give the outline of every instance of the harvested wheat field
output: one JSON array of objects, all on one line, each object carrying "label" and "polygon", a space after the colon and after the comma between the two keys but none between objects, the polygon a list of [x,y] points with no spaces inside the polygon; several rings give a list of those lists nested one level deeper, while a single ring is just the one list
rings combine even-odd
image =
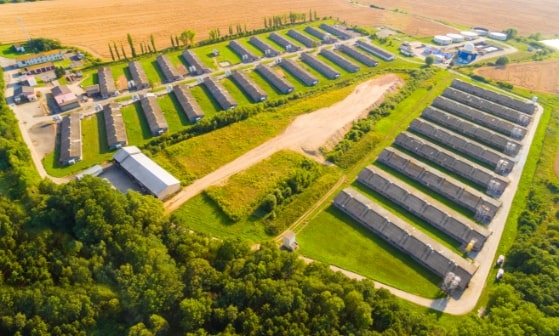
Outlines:
[{"label": "harvested wheat field", "polygon": [[559,14],[559,3],[555,0],[454,0],[450,2],[446,0],[367,0],[366,3],[371,3],[389,9],[399,9],[411,14],[459,24],[471,27],[479,26],[498,31],[510,28],[516,28],[521,35],[527,35],[538,32],[550,36],[559,33],[559,25],[557,21]]},{"label": "harvested wheat field", "polygon": [[559,61],[550,61],[546,62],[537,62],[510,64],[505,67],[488,67],[476,69],[475,73],[487,78],[499,81],[505,81],[517,86],[536,91],[549,92],[547,93],[559,94]]},{"label": "harvested wheat field", "polygon": [[263,17],[290,13],[289,11],[308,13],[309,9],[316,10],[319,17],[332,16],[354,24],[371,26],[386,25],[399,30],[422,36],[429,36],[450,29],[439,23],[389,11],[374,10],[364,5],[357,5],[345,0],[278,0],[272,1],[250,0],[237,1],[229,0],[189,0],[188,2],[176,0],[118,0],[98,0],[94,1],[76,0],[54,0],[46,1],[0,5],[0,42],[12,42],[24,40],[26,36],[19,24],[18,18],[22,19],[31,36],[55,38],[67,45],[75,45],[103,58],[109,58],[108,41],[126,44],[126,34],[130,33],[137,42],[143,41],[148,42],[150,34],[154,35],[157,48],[170,47],[170,34],[177,35],[189,28],[197,33],[196,40],[207,38],[209,29],[220,28],[221,32],[227,32],[229,25],[246,24],[248,29],[263,28]]}]

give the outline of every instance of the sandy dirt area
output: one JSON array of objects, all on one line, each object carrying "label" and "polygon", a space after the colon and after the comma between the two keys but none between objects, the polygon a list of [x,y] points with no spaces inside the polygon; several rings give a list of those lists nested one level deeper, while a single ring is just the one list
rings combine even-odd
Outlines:
[{"label": "sandy dirt area", "polygon": [[475,73],[488,78],[499,81],[505,81],[517,86],[525,88],[530,90],[546,92],[554,94],[559,94],[559,61],[548,61],[546,62],[537,62],[510,64],[505,67],[487,67],[476,69]]},{"label": "sandy dirt area", "polygon": [[263,28],[263,17],[286,14],[290,11],[308,13],[309,9],[316,10],[319,17],[330,16],[355,24],[370,26],[387,25],[396,29],[424,36],[428,36],[449,29],[439,23],[389,11],[374,10],[364,5],[353,4],[346,0],[279,0],[273,1],[245,0],[241,2],[234,0],[191,0],[187,2],[176,0],[160,0],[156,1],[140,0],[98,0],[94,1],[78,0],[55,0],[1,5],[0,16],[0,42],[11,42],[24,40],[26,36],[17,18],[21,18],[30,36],[55,38],[67,45],[75,45],[106,59],[110,58],[108,43],[114,41],[118,44],[122,43],[127,47],[126,34],[130,33],[137,43],[141,42],[150,43],[150,33],[154,35],[157,49],[171,46],[170,35],[178,35],[186,29],[193,29],[197,34],[195,40],[207,39],[209,30],[219,28],[222,33],[227,33],[229,25],[246,24],[247,29]]},{"label": "sandy dirt area", "polygon": [[195,196],[210,186],[221,183],[231,176],[246,169],[276,152],[283,149],[288,148],[301,151],[308,154],[318,152],[318,148],[335,135],[349,123],[357,119],[374,104],[383,98],[384,94],[392,90],[397,86],[402,84],[402,80],[396,75],[390,74],[373,79],[361,84],[345,99],[331,106],[298,117],[283,133],[259,146],[213,172],[197,180],[183,189],[171,199],[165,203],[166,212],[172,212],[189,199]]}]

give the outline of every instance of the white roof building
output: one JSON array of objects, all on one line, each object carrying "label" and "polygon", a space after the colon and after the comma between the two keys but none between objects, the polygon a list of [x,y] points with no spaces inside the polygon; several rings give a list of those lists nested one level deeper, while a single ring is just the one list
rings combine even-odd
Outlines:
[{"label": "white roof building", "polygon": [[452,43],[452,38],[449,37],[444,35],[438,35],[434,36],[434,41],[436,44],[443,45],[448,45]]},{"label": "white roof building", "polygon": [[141,152],[139,148],[135,146],[122,147],[118,152],[116,152],[113,158],[123,169],[150,193],[159,199],[164,199],[180,190],[180,181],[170,174],[164,169]]},{"label": "white roof building", "polygon": [[464,41],[464,36],[463,36],[460,34],[453,33],[449,33],[445,35],[453,40],[452,41],[452,42],[459,43]]},{"label": "white roof building", "polygon": [[478,36],[479,35],[475,32],[471,31],[463,31],[460,33],[464,38],[466,40],[473,40],[477,38]]},{"label": "white roof building", "polygon": [[490,32],[488,36],[493,39],[498,40],[505,41],[507,38],[507,34],[499,32]]}]

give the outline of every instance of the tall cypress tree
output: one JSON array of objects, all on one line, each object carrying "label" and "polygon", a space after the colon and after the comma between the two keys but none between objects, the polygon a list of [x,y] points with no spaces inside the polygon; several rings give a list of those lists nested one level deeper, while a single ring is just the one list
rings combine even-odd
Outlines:
[{"label": "tall cypress tree", "polygon": [[136,52],[133,41],[132,37],[130,33],[128,33],[127,36],[128,43],[129,43],[132,56],[132,57],[136,57]]},{"label": "tall cypress tree", "polygon": [[109,42],[108,46],[109,48],[112,61],[115,61],[115,59],[111,44]]}]

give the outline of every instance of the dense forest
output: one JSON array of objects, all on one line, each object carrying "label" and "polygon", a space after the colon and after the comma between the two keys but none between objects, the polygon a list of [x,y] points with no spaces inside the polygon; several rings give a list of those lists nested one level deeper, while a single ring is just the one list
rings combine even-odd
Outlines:
[{"label": "dense forest", "polygon": [[294,254],[279,250],[273,243],[264,243],[258,251],[253,251],[241,240],[220,241],[183,229],[188,223],[173,222],[164,215],[161,201],[132,192],[124,195],[114,190],[103,180],[91,177],[61,185],[39,180],[30,165],[29,153],[22,141],[13,115],[0,95],[0,158],[2,193],[0,197],[0,335],[405,335],[559,335],[559,299],[558,214],[552,211],[559,199],[559,185],[545,180],[534,180],[533,187],[518,223],[518,237],[509,253],[505,278],[490,290],[485,317],[480,318],[475,312],[467,316],[450,318],[404,304],[384,289],[375,289],[371,282],[351,280],[319,263],[305,264]]}]

